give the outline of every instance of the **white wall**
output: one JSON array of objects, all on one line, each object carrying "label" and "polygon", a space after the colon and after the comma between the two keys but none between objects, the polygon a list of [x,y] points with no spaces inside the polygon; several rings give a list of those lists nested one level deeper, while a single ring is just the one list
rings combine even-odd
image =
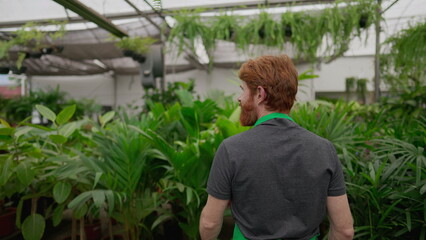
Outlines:
[{"label": "white wall", "polygon": [[136,75],[118,75],[117,77],[116,75],[117,97],[117,106],[124,106],[128,104],[134,105],[138,105],[139,106],[143,104],[143,102],[142,98],[144,93],[143,88],[141,84],[141,80],[140,76]]},{"label": "white wall", "polygon": [[[139,105],[143,104],[142,97],[144,93],[139,75],[124,75],[112,76],[108,74],[103,75],[81,76],[33,76],[31,79],[33,89],[45,89],[54,88],[59,84],[61,90],[69,93],[69,97],[78,99],[85,98],[94,98],[100,105],[117,106],[125,106],[128,104]],[[318,67],[314,67],[314,73],[320,76],[313,80],[306,80],[299,83],[299,89],[297,97],[297,101],[307,101],[315,99],[315,92],[334,93],[341,93],[345,92],[345,78],[350,77],[365,78],[369,79],[367,86],[369,91],[373,91],[374,59],[372,56],[352,56],[350,57],[342,57],[328,64],[322,64]],[[234,94],[236,98],[240,92],[240,81],[237,74],[238,70],[236,69],[214,68],[210,74],[202,70],[192,70],[184,72],[166,75],[166,82],[171,82],[180,81],[187,82],[191,78],[196,80],[195,90],[201,97],[205,97],[210,90],[215,89],[222,90],[227,94]],[[314,66],[306,64],[296,66],[300,74]]]},{"label": "white wall", "polygon": [[94,99],[98,104],[110,106],[114,106],[114,80],[110,75],[106,74],[100,74],[102,75],[79,76],[32,76],[30,82],[31,80],[31,88],[35,90],[36,89],[44,89],[42,90],[55,89],[59,84],[60,90],[68,93],[67,97],[78,99]]},{"label": "white wall", "polygon": [[[367,84],[367,88],[370,92],[374,90],[374,84],[373,80],[374,76],[374,56],[353,56],[349,57],[343,57],[339,58],[332,62],[328,64],[322,64],[318,67],[314,69],[314,73],[320,76],[313,80],[313,87],[315,92],[345,92],[345,86],[346,78],[351,77],[361,78],[365,78],[369,80]],[[298,67],[304,70],[304,69],[308,69],[311,67],[308,65],[303,65]]]}]

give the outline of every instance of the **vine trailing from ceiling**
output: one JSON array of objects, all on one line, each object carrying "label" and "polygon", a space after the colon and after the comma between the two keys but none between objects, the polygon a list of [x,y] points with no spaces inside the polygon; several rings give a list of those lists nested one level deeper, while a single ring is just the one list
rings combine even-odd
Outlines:
[{"label": "vine trailing from ceiling", "polygon": [[250,51],[250,45],[262,45],[284,49],[285,43],[290,42],[296,51],[296,59],[313,62],[317,61],[319,57],[331,58],[342,55],[348,48],[350,41],[356,37],[360,37],[362,31],[368,28],[378,16],[375,10],[376,2],[372,0],[360,0],[355,3],[338,1],[325,10],[296,12],[288,11],[278,16],[273,15],[262,9],[255,18],[236,16],[231,14],[223,13],[217,16],[204,19],[200,15],[203,9],[178,11],[174,13],[176,24],[171,30],[168,40],[177,44],[179,55],[187,43],[195,54],[195,43],[197,38],[201,39],[212,62],[211,52],[216,48],[216,40],[232,41],[236,44],[237,48],[243,51]]},{"label": "vine trailing from ceiling", "polygon": [[386,53],[381,55],[381,70],[385,80],[388,84],[391,90],[406,91],[413,87],[426,86],[426,20],[413,25],[388,39],[384,43]]},{"label": "vine trailing from ceiling", "polygon": [[34,57],[36,58],[41,57],[42,54],[47,54],[51,53],[55,50],[57,51],[61,51],[61,48],[52,44],[52,42],[61,38],[66,34],[65,26],[66,22],[50,21],[50,24],[58,26],[58,31],[46,32],[40,30],[40,26],[33,22],[29,22],[24,25],[20,28],[11,34],[9,39],[5,40],[0,40],[0,59],[10,59],[9,50],[16,46],[21,47],[18,51],[18,56],[15,64],[18,69],[20,69],[25,58],[30,57]]}]

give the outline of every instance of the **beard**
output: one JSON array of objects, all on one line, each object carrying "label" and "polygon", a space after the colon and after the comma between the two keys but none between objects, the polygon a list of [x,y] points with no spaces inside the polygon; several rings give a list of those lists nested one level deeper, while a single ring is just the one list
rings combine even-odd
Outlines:
[{"label": "beard", "polygon": [[241,109],[240,118],[240,122],[242,126],[253,126],[256,122],[258,119],[257,114],[255,110],[254,102],[254,98],[250,98],[250,100],[243,104],[244,103],[240,103]]}]

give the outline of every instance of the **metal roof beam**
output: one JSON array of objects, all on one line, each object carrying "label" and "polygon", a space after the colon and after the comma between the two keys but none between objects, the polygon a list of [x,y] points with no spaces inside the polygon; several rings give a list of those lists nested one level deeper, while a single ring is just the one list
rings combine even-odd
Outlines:
[{"label": "metal roof beam", "polygon": [[74,12],[83,18],[98,25],[99,27],[104,29],[114,35],[121,38],[122,37],[128,36],[127,32],[126,32],[115,25],[108,19],[103,16],[94,10],[85,5],[79,1],[77,0],[54,0],[54,1],[68,9]]}]

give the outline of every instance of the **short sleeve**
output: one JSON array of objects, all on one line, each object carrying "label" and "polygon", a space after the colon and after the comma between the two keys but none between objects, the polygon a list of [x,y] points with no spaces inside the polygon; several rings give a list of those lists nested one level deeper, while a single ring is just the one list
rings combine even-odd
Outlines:
[{"label": "short sleeve", "polygon": [[222,142],[217,151],[214,158],[209,177],[207,184],[207,193],[212,196],[219,199],[226,200],[231,199],[231,185],[233,174],[227,151],[224,143]]},{"label": "short sleeve", "polygon": [[337,153],[334,147],[331,143],[329,143],[331,154],[331,161],[332,159],[331,165],[333,169],[332,170],[332,174],[329,186],[327,195],[330,196],[340,196],[345,194],[346,192],[345,182],[342,167],[340,161],[337,156]]}]

